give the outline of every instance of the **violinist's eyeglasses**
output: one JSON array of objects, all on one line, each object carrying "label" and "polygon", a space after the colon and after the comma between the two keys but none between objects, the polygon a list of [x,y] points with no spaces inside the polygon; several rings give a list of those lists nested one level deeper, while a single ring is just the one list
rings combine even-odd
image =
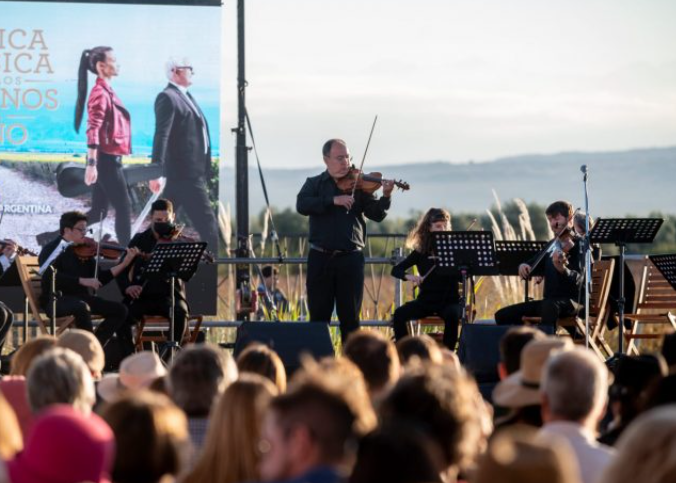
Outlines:
[{"label": "violinist's eyeglasses", "polygon": [[86,228],[73,227],[73,230],[76,230],[83,234],[85,234],[90,230]]}]

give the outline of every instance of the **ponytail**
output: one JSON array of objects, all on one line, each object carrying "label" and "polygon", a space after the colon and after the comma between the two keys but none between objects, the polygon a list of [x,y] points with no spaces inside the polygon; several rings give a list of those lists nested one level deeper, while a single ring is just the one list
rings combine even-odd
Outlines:
[{"label": "ponytail", "polygon": [[77,97],[75,109],[75,119],[74,123],[75,131],[79,133],[84,111],[85,100],[87,96],[88,76],[87,71],[97,74],[96,66],[98,62],[105,61],[107,53],[113,49],[110,47],[100,46],[92,49],[88,49],[84,50],[81,56],[78,72]]}]

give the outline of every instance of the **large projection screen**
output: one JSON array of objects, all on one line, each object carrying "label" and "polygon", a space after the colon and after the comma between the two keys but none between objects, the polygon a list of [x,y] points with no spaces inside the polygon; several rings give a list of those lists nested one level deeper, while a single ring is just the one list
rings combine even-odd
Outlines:
[{"label": "large projection screen", "polygon": [[[168,84],[165,66],[169,58],[188,59],[194,70],[193,83],[189,90],[207,122],[213,163],[204,187],[213,205],[218,199],[218,164],[220,153],[220,76],[221,14],[219,1],[165,2],[22,2],[0,1],[0,205],[2,212],[0,239],[9,238],[36,252],[57,235],[59,218],[63,212],[77,210],[88,213],[92,206],[92,189],[81,183],[87,152],[87,108],[78,134],[73,126],[78,80],[78,68],[83,50],[99,46],[111,46],[114,50],[120,72],[109,83],[130,114],[132,154],[122,157],[131,201],[131,226],[143,231],[148,223],[140,217],[152,194],[147,183],[160,171],[150,166],[156,127],[155,100]],[[217,271],[215,266],[206,266],[189,285],[189,299],[192,313],[216,314]],[[103,233],[116,240],[115,209],[110,205],[103,223]],[[198,231],[185,211],[179,211],[178,221],[185,224],[184,234],[200,238]],[[97,77],[89,72],[87,89],[91,91]],[[98,222],[90,217],[89,224],[97,231]],[[212,252],[217,253],[217,247],[209,246]]]}]

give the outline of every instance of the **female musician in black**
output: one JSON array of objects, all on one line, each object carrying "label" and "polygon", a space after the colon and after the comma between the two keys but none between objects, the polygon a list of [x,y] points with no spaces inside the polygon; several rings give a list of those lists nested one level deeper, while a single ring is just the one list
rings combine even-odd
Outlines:
[{"label": "female musician in black", "polygon": [[[413,282],[419,289],[419,294],[416,299],[403,305],[394,311],[393,324],[395,339],[398,340],[407,335],[406,325],[408,321],[422,318],[432,315],[438,315],[444,320],[445,326],[443,342],[449,349],[454,350],[457,341],[459,321],[462,315],[459,290],[460,277],[456,275],[448,275],[437,272],[435,268],[432,233],[438,231],[451,231],[451,216],[445,209],[431,208],[420,220],[407,239],[406,246],[413,249],[408,257],[392,268],[391,275],[399,279]],[[413,266],[417,267],[419,275],[407,274],[406,271]]]}]

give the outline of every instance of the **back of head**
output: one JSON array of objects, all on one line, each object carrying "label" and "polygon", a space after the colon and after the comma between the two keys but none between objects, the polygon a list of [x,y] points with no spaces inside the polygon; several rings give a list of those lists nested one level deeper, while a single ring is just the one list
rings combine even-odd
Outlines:
[{"label": "back of head", "polygon": [[57,341],[57,346],[69,349],[79,354],[87,365],[91,373],[94,378],[100,378],[102,372],[105,364],[105,357],[103,349],[100,342],[91,332],[78,329],[70,329],[62,334]]},{"label": "back of head", "polygon": [[651,392],[661,379],[668,374],[668,368],[664,359],[658,354],[645,354],[634,356],[622,356],[617,365],[614,372],[615,377],[609,393],[611,402],[620,404],[615,406],[618,411],[623,424],[629,423],[642,409],[647,394]]},{"label": "back of head", "polygon": [[670,405],[651,410],[637,417],[621,435],[616,445],[617,454],[604,473],[600,481],[602,483],[673,483],[676,473],[676,405]]},{"label": "back of head", "polygon": [[440,475],[442,470],[439,453],[426,435],[414,426],[400,423],[389,423],[382,426],[365,436],[360,442],[355,465],[348,483],[370,483],[380,481],[391,483],[441,483]]},{"label": "back of head", "polygon": [[429,361],[436,364],[442,364],[443,357],[440,349],[436,342],[429,336],[424,334],[419,336],[407,336],[398,341],[396,345],[400,360],[402,365],[407,366],[415,357],[421,361]]},{"label": "back of head", "polygon": [[399,357],[395,345],[378,332],[362,330],[352,333],[343,349],[343,354],[349,359],[361,370],[369,390],[372,394],[383,389],[396,382],[400,372],[400,366]]},{"label": "back of head", "polygon": [[117,483],[152,483],[160,481],[165,475],[177,476],[184,466],[189,446],[189,440],[186,416],[166,396],[148,391],[141,391],[123,396],[104,408],[102,416],[114,432],[117,445],[117,450],[112,472],[113,480]]},{"label": "back of head", "polygon": [[490,443],[487,451],[480,459],[474,483],[493,483],[497,481],[504,483],[579,483],[577,465],[574,453],[566,443],[555,438],[538,438],[536,430],[524,426],[506,429],[497,433]]},{"label": "back of head", "polygon": [[27,377],[27,387],[29,403],[34,414],[53,404],[68,404],[85,414],[89,414],[95,401],[95,393],[94,384],[89,369],[79,355],[69,349],[59,348],[54,348],[37,358],[30,367]]},{"label": "back of head", "polygon": [[232,357],[215,346],[208,344],[199,344],[189,346],[178,355],[170,368],[168,382],[169,393],[174,402],[190,417],[207,417],[216,397],[223,393],[227,386],[237,378],[237,369]]},{"label": "back of head", "polygon": [[521,353],[523,349],[530,341],[544,339],[545,337],[544,333],[539,330],[529,327],[522,326],[509,329],[505,334],[500,341],[499,347],[501,360],[504,365],[507,374],[512,374],[519,370],[521,359]]},{"label": "back of head", "polygon": [[50,335],[45,335],[30,340],[21,346],[13,356],[11,362],[11,368],[10,375],[21,376],[26,376],[29,368],[33,361],[40,355],[56,346],[57,340],[56,338]]},{"label": "back of head", "polygon": [[286,392],[287,380],[285,368],[281,359],[278,354],[267,346],[262,344],[251,344],[237,357],[237,367],[240,373],[244,372],[257,374],[267,378],[275,384],[280,392]]},{"label": "back of head", "polygon": [[26,443],[24,451],[8,464],[9,479],[14,483],[32,482],[51,483],[99,482],[104,483],[110,481],[109,472],[113,461],[115,446],[113,434],[107,424],[94,413],[86,416],[68,406],[58,405],[47,409],[36,419]]},{"label": "back of head", "polygon": [[550,417],[575,422],[583,422],[591,416],[599,416],[606,402],[608,387],[608,372],[605,365],[590,351],[583,348],[576,348],[569,351],[561,352],[552,356],[546,364],[543,375],[542,391],[546,398],[548,410]]}]

